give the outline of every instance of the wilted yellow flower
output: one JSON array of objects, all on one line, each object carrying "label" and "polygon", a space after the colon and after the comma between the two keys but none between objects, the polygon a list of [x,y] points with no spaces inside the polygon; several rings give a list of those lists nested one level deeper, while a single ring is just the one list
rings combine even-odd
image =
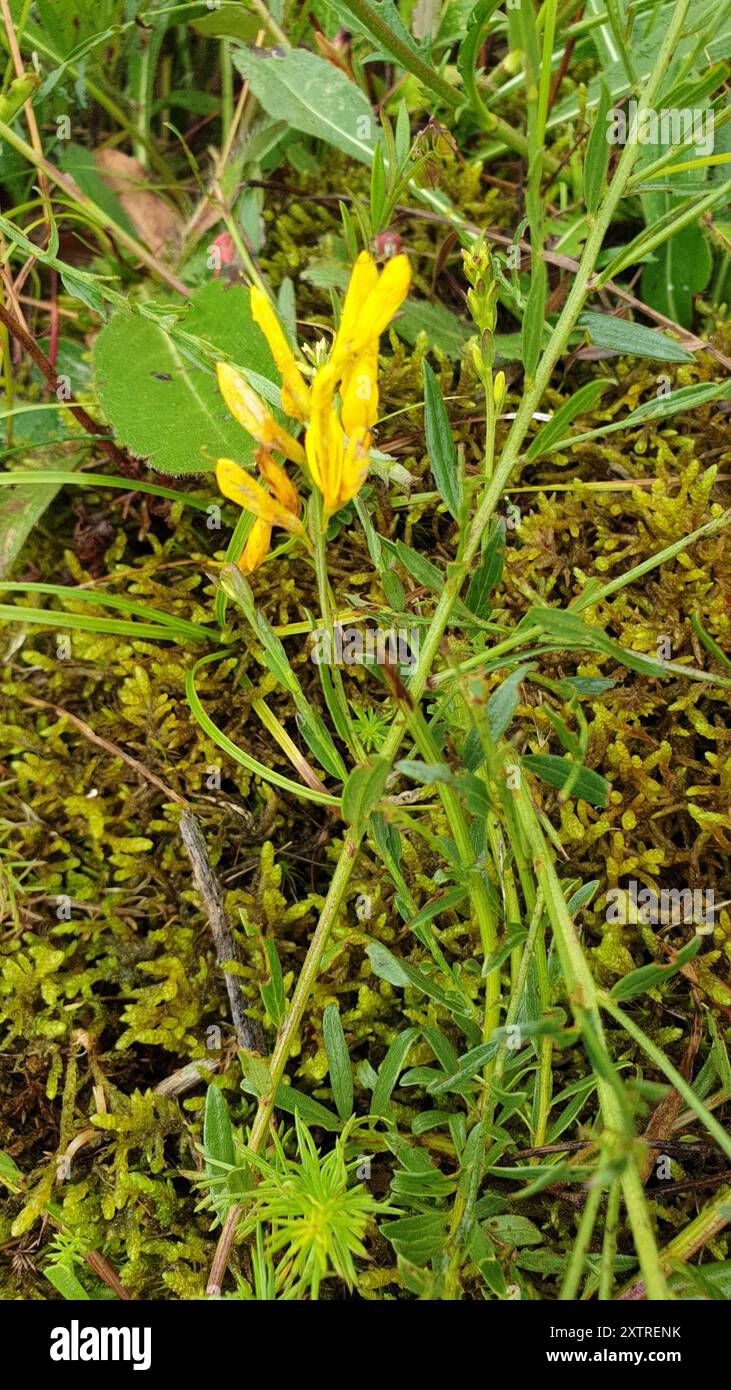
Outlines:
[{"label": "wilted yellow flower", "polygon": [[245,573],[250,573],[261,563],[269,548],[273,526],[278,525],[293,535],[304,535],[304,528],[299,516],[300,498],[292,482],[266,451],[260,450],[256,457],[257,465],[267,485],[266,489],[256,482],[247,471],[230,459],[219,459],[216,466],[216,476],[219,489],[224,495],[255,516],[256,520],[239,563]]},{"label": "wilted yellow flower", "polygon": [[281,393],[282,405],[287,415],[304,422],[309,414],[309,391],[298,367],[291,349],[269,300],[261,290],[254,286],[250,290],[252,316],[266,338],[276,364],[283,378]]},{"label": "wilted yellow flower", "polygon": [[217,363],[217,378],[220,391],[229,410],[234,417],[258,443],[269,449],[275,449],[296,464],[304,463],[304,452],[301,445],[279,425],[265,404],[245,380],[228,363]]},{"label": "wilted yellow flower", "polygon": [[367,476],[368,470],[368,456],[370,445],[370,434],[359,426],[350,436],[343,458],[336,509],[345,506],[360,490]]},{"label": "wilted yellow flower", "polygon": [[294,515],[299,516],[300,508],[300,499],[296,488],[285,472],[265,450],[258,450],[256,457],[257,465],[271,492],[278,501],[290,512]]},{"label": "wilted yellow flower", "polygon": [[241,556],[238,562],[238,568],[245,574],[251,574],[262,562],[270,548],[272,532],[272,525],[260,518],[256,518]]}]

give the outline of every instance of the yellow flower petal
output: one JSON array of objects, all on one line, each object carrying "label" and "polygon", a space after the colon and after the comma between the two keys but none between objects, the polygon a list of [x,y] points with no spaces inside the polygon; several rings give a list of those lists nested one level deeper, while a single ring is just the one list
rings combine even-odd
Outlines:
[{"label": "yellow flower petal", "polygon": [[300,498],[295,486],[284,471],[265,450],[258,450],[256,456],[256,463],[272,494],[287,510],[298,516],[300,511]]},{"label": "yellow flower petal", "polygon": [[369,342],[378,339],[407,296],[411,279],[410,264],[407,255],[401,254],[389,259],[362,306],[351,338],[351,351],[356,354],[362,352]]},{"label": "yellow flower petal", "polygon": [[217,461],[216,476],[220,491],[228,498],[266,523],[279,526],[293,534],[302,534],[304,530],[301,520],[273,497],[242,468],[232,460],[223,458]]},{"label": "yellow flower petal", "polygon": [[243,552],[238,562],[238,568],[245,574],[251,574],[262,562],[268,552],[271,542],[272,528],[270,524],[262,519],[256,518]]},{"label": "yellow flower petal", "polygon": [[231,414],[256,441],[266,447],[275,449],[297,464],[303,463],[305,456],[301,445],[278,424],[262,400],[243,378],[228,363],[217,363],[218,387]]},{"label": "yellow flower petal", "polygon": [[368,452],[370,445],[370,436],[366,429],[360,428],[351,435],[343,460],[338,499],[338,507],[343,507],[359,492],[367,476],[369,464]]},{"label": "yellow flower petal", "polygon": [[307,430],[305,440],[307,463],[312,480],[320,492],[322,492],[322,482],[317,435],[314,427],[310,425]]},{"label": "yellow flower petal", "polygon": [[277,317],[267,296],[254,285],[250,291],[252,316],[266,338],[276,364],[283,378],[282,393],[282,405],[287,414],[304,422],[309,413],[309,392]]},{"label": "yellow flower petal", "polygon": [[341,414],[342,423],[347,434],[351,436],[360,428],[370,428],[375,424],[378,413],[377,358],[377,345],[373,344],[352,363],[344,374],[341,386],[342,409]]},{"label": "yellow flower petal", "polygon": [[368,296],[378,281],[378,272],[370,252],[364,251],[358,256],[352,271],[344,302],[340,325],[336,336],[331,355],[331,361],[335,366],[349,351],[348,343],[355,330],[361,310]]},{"label": "yellow flower petal", "polygon": [[336,510],[344,448],[343,430],[334,408],[334,395],[338,372],[329,362],[315,377],[311,393],[311,414],[306,436],[306,452],[312,478],[323,496],[326,514]]}]

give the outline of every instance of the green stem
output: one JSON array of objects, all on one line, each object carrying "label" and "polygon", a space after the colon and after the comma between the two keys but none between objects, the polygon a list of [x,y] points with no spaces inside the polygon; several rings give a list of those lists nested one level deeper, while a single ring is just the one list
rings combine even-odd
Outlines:
[{"label": "green stem", "polygon": [[[439,782],[438,790],[457,851],[461,868],[469,885],[469,893],[478,924],[483,957],[486,961],[495,951],[497,944],[497,923],[482,870],[475,862],[475,854],[467,818],[459,794],[452,786]],[[407,713],[407,722],[421,756],[428,762],[437,763],[440,755],[431,731],[417,705]],[[500,1022],[500,973],[495,969],[487,978],[483,1036],[486,1040]]]},{"label": "green stem", "polygon": [[[687,1261],[728,1225],[731,1200],[731,1187],[724,1186],[698,1216],[665,1246],[660,1254],[662,1268],[667,1273],[671,1272],[676,1263]],[[646,1291],[644,1281],[633,1279],[621,1292],[618,1298],[635,1300],[643,1297]]]},{"label": "green stem", "polygon": [[291,1049],[302,1022],[310,995],[316,981],[321,959],[331,931],[341,909],[345,894],[356,860],[362,836],[351,833],[346,836],[315,931],[312,937],[283,1026],[279,1034],[269,1068],[272,1084],[271,1094],[260,1099],[249,1141],[249,1147],[258,1152],[264,1139],[274,1107],[276,1091],[282,1080]]},{"label": "green stem", "polygon": [[[345,894],[356,861],[362,835],[348,834],[345,838],[316,928],[310,942],[285,1021],[279,1034],[269,1067],[272,1085],[269,1094],[260,1098],[249,1138],[249,1148],[258,1153],[265,1139],[275,1105],[277,1089],[281,1083],[293,1044],[302,1022],[310,996],[318,975],[321,960],[333,926],[341,909]],[[230,1208],[218,1244],[207,1287],[207,1295],[218,1297],[242,1208],[239,1203]]]},{"label": "green stem", "polygon": [[731,1159],[731,1138],[721,1125],[696,1095],[692,1088],[661,1050],[628,1015],[621,1011],[606,993],[602,992],[598,997],[599,1004],[629,1035],[642,1049],[657,1067],[667,1078],[678,1093],[703,1124],[729,1159]]},{"label": "green stem", "polygon": [[598,1184],[590,1189],[582,1214],[576,1239],[559,1296],[559,1301],[572,1301],[576,1299],[579,1284],[599,1208],[602,1192],[602,1187]]},{"label": "green stem", "polygon": [[[448,567],[446,580],[418,657],[417,666],[407,689],[414,704],[420,700],[470,565],[481,545],[482,537],[517,459],[532,417],[581,310],[604,236],[625,188],[638,149],[635,140],[625,148],[610,187],[592,225],[571,292],[537,370],[536,377],[519,410],[492,477],[479,504],[459,561]],[[581,950],[559,881],[548,856],[543,835],[528,803],[529,844],[535,845],[534,867],[555,929],[570,996],[578,987],[601,1035],[593,979]],[[278,1039],[272,1062],[273,1092],[284,1071],[293,1037],[304,1013],[335,916],[346,887],[360,843],[360,837],[347,836],[328,894],[299,978],[288,1018]],[[651,1298],[665,1298],[666,1285],[659,1267],[653,1231],[635,1164],[630,1159],[621,1179],[640,1262]],[[690,0],[678,0],[639,112],[650,107],[677,45]],[[218,1292],[234,1237],[240,1208],[231,1207],[211,1271],[209,1292]],[[615,1092],[603,1082],[601,1089],[607,1128],[620,1135],[625,1127],[623,1113]],[[396,717],[380,754],[393,763],[403,738],[406,721],[403,712]],[[382,28],[381,40],[394,38],[366,0],[351,0],[352,11],[369,28],[373,21]],[[260,1104],[252,1134],[261,1144],[274,1104],[273,1094]],[[434,91],[434,72],[417,58],[424,71],[415,73]],[[404,58],[393,50],[408,70],[414,72],[412,53],[407,47]],[[451,105],[459,105],[459,99],[440,77]]]},{"label": "green stem", "polygon": [[599,1301],[611,1301],[614,1279],[614,1267],[616,1254],[620,1196],[620,1181],[616,1177],[610,1185],[606,1210],[601,1257],[598,1296]]},{"label": "green stem", "polygon": [[631,1151],[631,1131],[622,1098],[622,1094],[604,1038],[598,1006],[596,986],[575,930],[554,865],[527,788],[525,775],[516,767],[512,795],[517,818],[530,848],[534,874],[543,894],[557,947],[568,997],[576,1021],[586,1041],[598,1055],[603,1067],[598,1082],[598,1093],[606,1134],[623,1147],[624,1165],[621,1178],[623,1191],[639,1260],[650,1297],[663,1300],[668,1296],[635,1156]]},{"label": "green stem", "polygon": [[678,44],[691,0],[676,0],[674,12],[638,109],[631,136],[622,153],[613,179],[595,216],[588,218],[589,232],[571,290],[539,364],[534,380],[524,396],[500,456],[498,464],[473,521],[471,536],[475,533],[480,538],[496,508],[509,477],[518,460],[524,438],[559,358],[563,352],[587,297],[597,258],[619,203],[624,194],[638,151],[636,136],[645,112],[649,111]]}]

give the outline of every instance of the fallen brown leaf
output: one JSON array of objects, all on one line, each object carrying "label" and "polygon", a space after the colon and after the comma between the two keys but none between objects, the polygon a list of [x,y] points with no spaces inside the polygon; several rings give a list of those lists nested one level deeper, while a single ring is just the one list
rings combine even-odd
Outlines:
[{"label": "fallen brown leaf", "polygon": [[105,148],[95,151],[94,157],[101,177],[106,185],[117,197],[138,237],[153,254],[171,256],[180,245],[182,238],[182,220],[163,198],[148,187],[149,175],[137,159],[116,149]]}]

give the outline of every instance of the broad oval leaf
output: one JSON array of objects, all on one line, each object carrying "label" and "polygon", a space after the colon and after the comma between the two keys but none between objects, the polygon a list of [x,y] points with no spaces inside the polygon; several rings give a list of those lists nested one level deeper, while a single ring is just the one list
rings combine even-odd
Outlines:
[{"label": "broad oval leaf", "polygon": [[[161,473],[180,475],[212,471],[217,457],[229,457],[243,464],[253,460],[255,442],[231,417],[219,393],[213,369],[192,360],[162,324],[147,317],[117,313],[100,332],[94,344],[94,377],[100,404],[119,441]],[[278,383],[277,370],[265,339],[251,317],[248,292],[238,285],[227,289],[218,280],[191,294],[184,332],[199,338],[206,345],[233,359],[236,365]]]}]

